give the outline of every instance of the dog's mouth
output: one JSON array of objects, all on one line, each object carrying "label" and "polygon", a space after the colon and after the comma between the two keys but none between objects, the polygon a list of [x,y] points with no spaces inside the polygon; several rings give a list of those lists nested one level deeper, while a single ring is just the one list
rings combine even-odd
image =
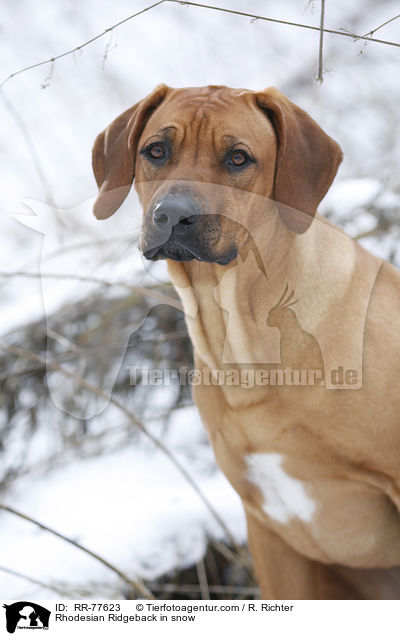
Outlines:
[{"label": "dog's mouth", "polygon": [[168,259],[180,262],[187,262],[195,260],[202,262],[213,263],[221,265],[227,265],[237,257],[237,248],[231,248],[228,253],[220,254],[214,254],[209,252],[205,249],[198,249],[181,245],[171,238],[163,244],[143,251],[143,254],[146,259],[154,261]]},{"label": "dog's mouth", "polygon": [[227,250],[221,249],[220,241],[221,237],[221,228],[216,222],[215,216],[205,215],[193,215],[179,220],[172,228],[159,227],[149,232],[145,232],[141,248],[146,259],[154,261],[168,259],[180,262],[187,262],[195,260],[202,262],[215,263],[222,265],[226,265],[237,256],[237,250],[232,246]]},{"label": "dog's mouth", "polygon": [[177,244],[173,241],[168,241],[162,245],[152,248],[142,252],[146,259],[154,261],[166,259],[169,259],[181,262],[187,262],[195,259],[200,260],[189,250]]}]

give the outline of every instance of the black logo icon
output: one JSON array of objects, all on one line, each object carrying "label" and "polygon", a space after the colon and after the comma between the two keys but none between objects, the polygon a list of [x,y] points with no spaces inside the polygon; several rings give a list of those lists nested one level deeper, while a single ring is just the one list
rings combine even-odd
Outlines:
[{"label": "black logo icon", "polygon": [[48,629],[49,619],[51,612],[47,609],[39,605],[29,601],[20,601],[9,605],[4,604],[3,606],[6,610],[6,624],[8,633],[14,634],[16,628],[21,629]]}]

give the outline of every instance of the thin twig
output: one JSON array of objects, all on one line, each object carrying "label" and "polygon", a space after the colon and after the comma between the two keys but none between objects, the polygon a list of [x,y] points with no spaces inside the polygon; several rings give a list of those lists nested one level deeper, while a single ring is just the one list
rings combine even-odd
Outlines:
[{"label": "thin twig", "polygon": [[[11,79],[16,76],[29,70],[48,64],[52,64],[57,60],[81,50],[103,36],[112,31],[122,24],[127,22],[146,12],[151,10],[167,2],[177,4],[202,8],[250,18],[254,20],[258,20],[298,27],[311,30],[320,31],[320,27],[258,15],[215,6],[180,0],[160,0],[160,1],[146,7],[142,10],[129,16],[81,44],[65,52],[45,60],[20,69],[14,72],[4,79],[0,85],[0,89]],[[365,35],[363,36],[342,30],[329,29],[323,28],[324,33],[350,37],[354,40],[365,40],[397,47],[400,47],[400,43],[370,37]]]},{"label": "thin twig", "polygon": [[[209,585],[209,592],[218,595],[233,595],[254,596],[259,597],[259,587],[223,585]],[[172,592],[186,594],[199,594],[199,585],[193,584],[177,584],[169,583],[159,584],[155,583],[150,585],[151,589],[155,592],[160,593],[167,593]]]},{"label": "thin twig", "polygon": [[[237,558],[233,551],[229,547],[223,543],[213,538],[209,538],[210,545],[226,559],[230,563],[234,564],[237,562]],[[250,572],[252,572],[252,566],[250,560],[246,558]]]},{"label": "thin twig", "polygon": [[[112,343],[102,343],[101,346],[96,346],[84,348],[76,346],[73,342],[66,339],[62,336],[58,334],[57,340],[62,341],[70,342],[70,346],[68,350],[64,352],[54,359],[57,363],[68,362],[79,356],[90,357],[106,350],[111,352],[120,350],[121,345]],[[141,340],[142,343],[158,345],[170,341],[188,339],[188,334],[186,330],[182,330],[174,332],[164,333],[156,337],[142,337]],[[46,363],[41,365],[37,365],[16,371],[6,371],[0,374],[0,382],[13,378],[43,372],[46,368]],[[137,347],[137,342],[127,344],[125,349],[127,352]],[[56,340],[55,336],[55,332],[47,327],[47,334],[51,339]]]},{"label": "thin twig", "polygon": [[[255,20],[259,20],[303,28],[311,30],[320,31],[320,27],[273,18],[248,13],[225,8],[188,1],[180,0],[166,0],[166,2],[180,4],[186,6],[194,6],[231,14],[249,17]],[[393,46],[400,47],[400,43],[378,39],[370,38],[365,36],[361,36],[348,32],[324,28],[323,31],[327,33],[349,37],[356,39],[363,39]]]},{"label": "thin twig", "polygon": [[[0,571],[15,577],[19,578],[39,587],[53,591],[59,596],[65,598],[71,598],[70,586],[63,588],[51,583],[46,583],[27,575],[1,565],[0,566]],[[153,593],[176,593],[192,595],[199,595],[199,590],[200,586],[196,584],[153,583],[148,586]],[[235,586],[230,585],[226,586],[219,584],[208,586],[209,592],[216,595],[255,596],[259,596],[259,588],[241,585]],[[77,594],[76,589],[73,594]],[[81,597],[82,593],[77,595]]]},{"label": "thin twig", "polygon": [[321,0],[321,5],[320,28],[319,51],[319,64],[317,81],[321,83],[323,82],[323,49],[324,27],[325,4],[325,0]]},{"label": "thin twig", "polygon": [[204,559],[202,559],[196,563],[197,576],[198,578],[201,595],[201,600],[210,600],[210,593],[208,584],[207,575],[204,562]]},{"label": "thin twig", "polygon": [[54,341],[59,343],[61,346],[66,347],[66,353],[72,353],[78,355],[82,355],[82,352],[76,344],[71,340],[60,334],[52,329],[47,325],[47,336]]},{"label": "thin twig", "polygon": [[400,14],[399,14],[388,20],[383,23],[377,27],[373,29],[364,35],[363,37],[369,39],[369,36],[371,36],[378,30],[382,28],[393,21],[399,18],[400,18]]},{"label": "thin twig", "polygon": [[[76,454],[76,437],[73,441],[73,446],[71,450],[71,437],[64,439],[62,449],[51,454],[47,454],[45,459],[42,459],[33,464],[21,467],[11,476],[7,477],[7,484],[12,483],[27,475],[31,475],[38,472],[43,473],[56,464],[59,466],[64,465],[69,461],[68,453]],[[126,424],[122,424],[89,436],[85,436],[79,440],[80,445],[78,457],[88,457],[98,453],[98,447],[92,448],[95,444],[103,440],[109,436],[113,438],[116,434],[125,433],[124,438],[112,445],[112,452],[122,446],[126,447],[126,440],[131,439],[132,433],[132,429],[127,428]],[[163,421],[174,412],[192,406],[192,402],[184,402],[176,404],[166,411],[156,414],[151,417],[151,422],[158,421]],[[232,551],[229,558],[232,563],[238,560]]]},{"label": "thin twig", "polygon": [[40,182],[41,182],[43,193],[46,199],[51,205],[55,205],[54,197],[42,166],[34,143],[29,128],[13,104],[3,90],[0,95],[6,108],[9,112],[23,136],[32,159]]},{"label": "thin twig", "polygon": [[366,237],[373,236],[385,231],[385,227],[381,227],[378,223],[378,225],[370,230],[364,231],[352,237],[353,240],[356,241]]},{"label": "thin twig", "polygon": [[0,502],[0,508],[20,518],[21,518],[54,535],[84,552],[100,562],[119,576],[127,584],[135,589],[144,597],[150,599],[154,599],[154,596],[140,580],[133,580],[118,568],[96,553],[80,544],[76,541],[68,537],[44,524],[29,516],[7,505]]},{"label": "thin twig", "polygon": [[41,66],[46,64],[53,63],[57,60],[81,50],[87,46],[124,23],[166,2],[168,0],[160,0],[158,2],[146,7],[140,11],[122,20],[110,27],[106,29],[101,33],[96,35],[80,45],[72,49],[43,61],[30,65],[15,72],[8,76],[0,85],[0,89],[12,78],[24,72]]},{"label": "thin twig", "polygon": [[[57,371],[69,378],[74,380],[78,385],[112,404],[117,408],[136,426],[149,438],[162,453],[168,457],[171,462],[183,476],[193,489],[204,504],[212,516],[219,525],[235,550],[240,555],[244,562],[248,562],[247,557],[242,548],[238,545],[229,529],[219,514],[205,496],[191,475],[175,457],[169,449],[164,444],[145,428],[145,426],[121,403],[113,397],[109,396],[97,387],[93,385],[79,375],[69,372],[58,364],[54,362],[49,361],[45,364],[51,369]],[[16,346],[7,346],[0,344],[0,348],[15,355],[43,364],[45,363],[42,357],[32,352]]]},{"label": "thin twig", "polygon": [[29,576],[13,570],[4,566],[0,565],[0,571],[22,579],[28,582],[41,587],[45,589],[48,589],[56,593],[61,597],[70,598],[70,595],[65,591],[53,584],[49,583],[45,583],[37,579],[33,578]]},{"label": "thin twig", "polygon": [[183,306],[179,301],[166,294],[161,293],[148,288],[144,288],[128,284],[120,281],[118,282],[111,282],[106,280],[93,277],[70,274],[46,273],[15,271],[13,272],[0,272],[0,277],[10,278],[15,277],[40,278],[65,279],[74,280],[81,282],[87,282],[94,283],[108,287],[122,287],[131,291],[156,300],[163,304],[167,304],[179,310],[183,311]]}]

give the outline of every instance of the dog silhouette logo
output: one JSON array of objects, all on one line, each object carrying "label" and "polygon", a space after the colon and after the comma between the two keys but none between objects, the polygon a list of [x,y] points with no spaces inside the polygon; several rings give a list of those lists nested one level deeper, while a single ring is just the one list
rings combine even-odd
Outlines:
[{"label": "dog silhouette logo", "polygon": [[6,627],[8,633],[13,634],[16,629],[48,629],[49,621],[51,612],[47,609],[35,603],[28,601],[21,601],[8,605],[4,604],[3,606],[6,611]]}]

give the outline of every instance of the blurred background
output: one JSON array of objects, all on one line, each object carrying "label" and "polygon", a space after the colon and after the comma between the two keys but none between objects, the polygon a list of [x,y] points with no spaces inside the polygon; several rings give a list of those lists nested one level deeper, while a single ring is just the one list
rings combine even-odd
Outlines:
[{"label": "blurred background", "polygon": [[[345,161],[319,210],[372,252],[400,266],[399,230],[400,176],[399,47],[326,33],[323,48],[323,83],[318,81],[319,31],[181,4],[164,3],[124,23],[86,46],[77,47],[149,5],[143,0],[35,1],[3,2],[0,26],[1,77],[0,102],[1,202],[0,315],[0,597],[4,599],[83,598],[135,598],[139,579],[158,598],[257,598],[258,592],[245,549],[245,521],[239,499],[217,467],[188,388],[172,378],[168,385],[148,387],[140,369],[192,368],[192,355],[183,316],[163,263],[143,263],[136,243],[141,214],[134,192],[110,221],[96,222],[91,210],[97,188],[91,171],[91,150],[95,137],[111,120],[163,82],[174,87],[219,84],[258,90],[273,84],[309,113],[343,148]],[[325,0],[325,27],[340,31],[400,43],[399,2]],[[209,0],[216,6],[319,27],[321,1]],[[74,49],[74,53],[6,79],[17,71]]]}]

